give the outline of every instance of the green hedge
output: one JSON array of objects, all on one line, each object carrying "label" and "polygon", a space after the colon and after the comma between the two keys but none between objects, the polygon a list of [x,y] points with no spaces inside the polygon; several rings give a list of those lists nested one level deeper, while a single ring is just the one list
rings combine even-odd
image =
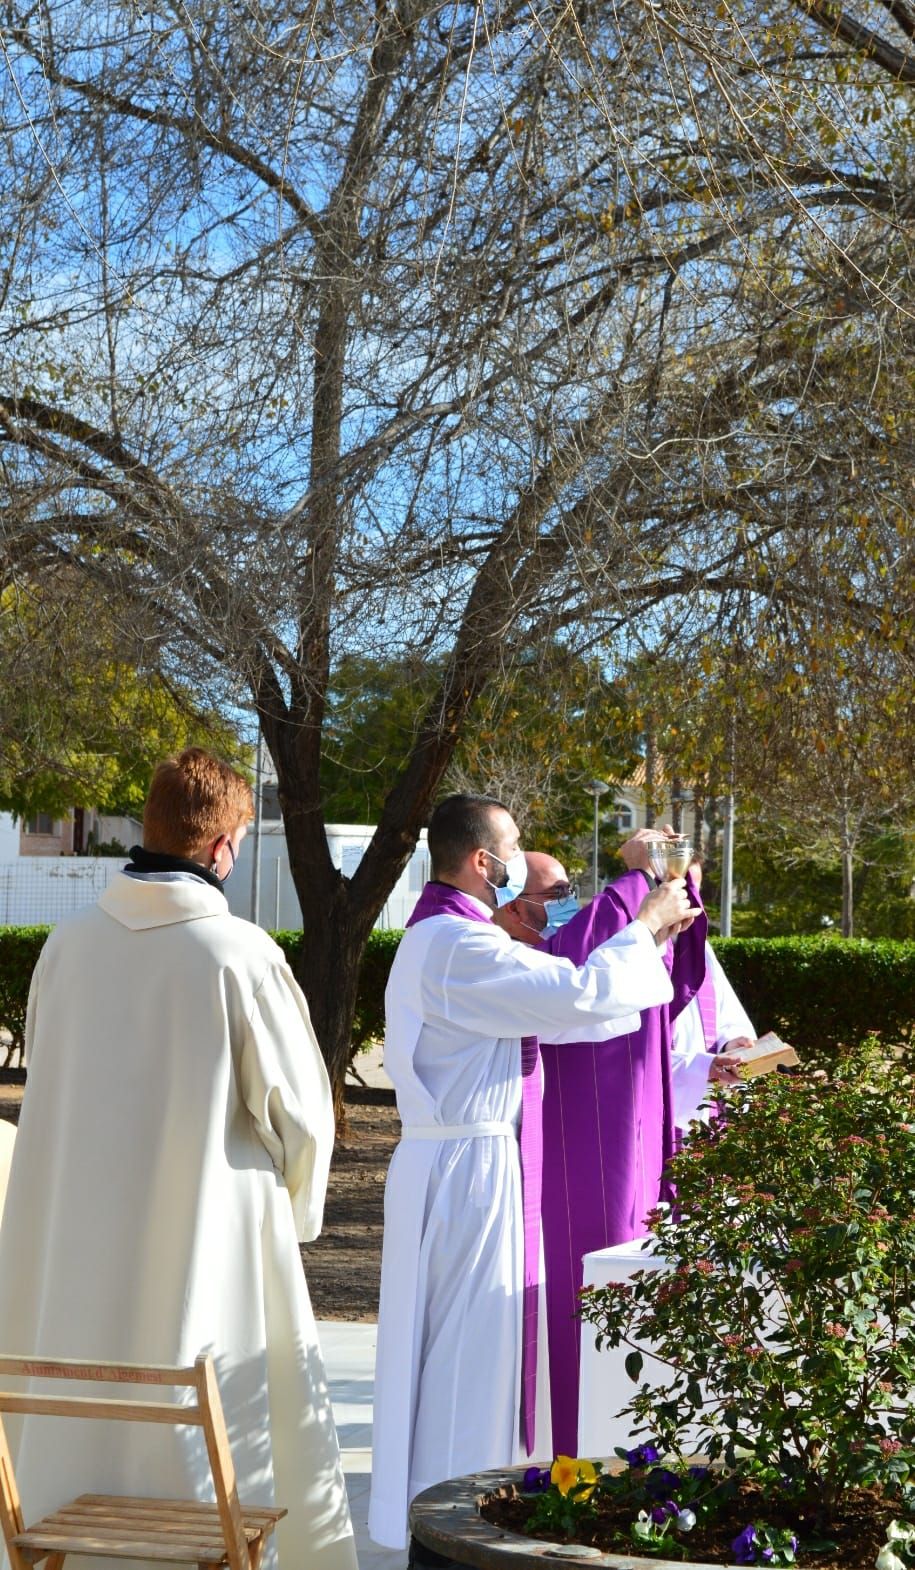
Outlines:
[{"label": "green hedge", "polygon": [[[13,1053],[22,1047],[30,978],[43,944],[51,929],[46,926],[37,927],[0,927],[0,1023],[11,1033]],[[402,935],[400,931],[379,931],[372,932],[363,961],[353,1034],[353,1054],[365,1049],[384,1034],[384,990],[394,953]],[[282,931],[273,934],[293,968],[302,942],[302,931]]]},{"label": "green hedge", "polygon": [[25,1019],[31,976],[43,945],[51,929],[47,926],[0,927],[0,1025],[10,1032],[12,1039],[8,1057],[21,1050],[24,1040]]},{"label": "green hedge", "polygon": [[[915,942],[844,940],[834,937],[714,939],[713,946],[758,1031],[774,1029],[802,1053],[833,1052],[876,1032],[895,1044],[909,1040],[915,1028]],[[0,927],[0,1023],[12,1033],[14,1047],[21,1046],[30,976],[49,928]],[[363,960],[353,1037],[354,1055],[383,1034],[384,988],[401,932],[380,930],[372,933]],[[302,941],[302,932],[274,933],[293,967]]]},{"label": "green hedge", "polygon": [[[403,934],[401,930],[375,930],[371,934],[363,957],[352,1037],[352,1056],[367,1049],[373,1041],[382,1037],[384,1029],[384,991],[395,952]],[[303,935],[301,931],[282,931],[272,934],[284,951],[291,967],[295,970],[297,956],[302,944]]]},{"label": "green hedge", "polygon": [[713,939],[712,946],[759,1033],[774,1029],[804,1055],[852,1047],[874,1032],[890,1043],[903,1043],[911,1038],[915,1024],[915,942],[810,936],[804,937]]}]

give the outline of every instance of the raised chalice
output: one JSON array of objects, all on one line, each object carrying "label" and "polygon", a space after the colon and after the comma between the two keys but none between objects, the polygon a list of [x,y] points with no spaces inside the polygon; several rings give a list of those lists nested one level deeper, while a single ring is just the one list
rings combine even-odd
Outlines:
[{"label": "raised chalice", "polygon": [[693,855],[693,846],[687,835],[677,835],[657,839],[651,842],[649,850],[649,864],[654,875],[662,882],[675,877],[685,876]]}]

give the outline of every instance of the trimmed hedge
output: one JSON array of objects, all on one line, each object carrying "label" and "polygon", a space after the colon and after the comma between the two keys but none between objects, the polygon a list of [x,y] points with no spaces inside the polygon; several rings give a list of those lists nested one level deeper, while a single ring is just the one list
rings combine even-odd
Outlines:
[{"label": "trimmed hedge", "polygon": [[[352,1036],[352,1056],[369,1048],[373,1041],[382,1037],[384,1030],[384,992],[394,955],[403,934],[401,930],[375,930],[370,935],[362,962]],[[294,970],[303,938],[302,931],[281,931],[271,934],[283,949],[290,966]]]},{"label": "trimmed hedge", "polygon": [[[11,1054],[22,1049],[30,979],[39,954],[51,928],[46,926],[30,927],[0,927],[0,1023],[12,1036]],[[353,1033],[353,1055],[368,1048],[372,1041],[384,1035],[384,991],[393,956],[402,935],[400,931],[378,931],[372,933],[363,960]],[[294,970],[303,935],[301,931],[282,931],[272,934]]]},{"label": "trimmed hedge", "polygon": [[901,1044],[911,1039],[915,1025],[915,942],[810,936],[806,937],[712,939],[712,946],[759,1033],[773,1029],[802,1053],[834,1053],[842,1047],[854,1047],[868,1035],[877,1033],[890,1043]]},{"label": "trimmed hedge", "polygon": [[12,1042],[5,1061],[23,1048],[26,1013],[31,976],[43,945],[51,930],[48,926],[11,927],[0,927],[0,1026],[11,1032]]},{"label": "trimmed hedge", "polygon": [[[776,1030],[802,1054],[828,1053],[856,1045],[868,1035],[876,1032],[892,1043],[909,1041],[915,1030],[915,943],[889,940],[845,940],[835,937],[713,939],[713,947],[758,1031]],[[11,1032],[14,1049],[22,1045],[30,977],[49,927],[0,927],[0,1023]],[[363,960],[353,1033],[354,1055],[383,1034],[384,990],[401,931],[373,931]],[[293,968],[302,942],[301,931],[274,933]]]}]

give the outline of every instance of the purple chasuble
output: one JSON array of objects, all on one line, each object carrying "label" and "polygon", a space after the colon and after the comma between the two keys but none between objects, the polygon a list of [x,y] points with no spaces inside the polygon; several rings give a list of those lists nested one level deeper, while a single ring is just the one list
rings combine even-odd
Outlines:
[{"label": "purple chasuble", "polygon": [[[580,1330],[578,1311],[584,1253],[626,1242],[645,1233],[645,1216],[666,1193],[662,1180],[665,1164],[674,1152],[670,1053],[672,1021],[694,996],[704,976],[707,923],[704,915],[667,947],[663,958],[675,989],[672,1003],[642,1010],[639,1030],[604,1042],[540,1047],[544,1068],[542,1213],[554,1454],[577,1455]],[[548,950],[581,966],[595,948],[630,923],[653,884],[642,871],[632,871],[615,881],[547,942]],[[691,879],[687,879],[691,905],[702,904]]]},{"label": "purple chasuble", "polygon": [[[538,1039],[534,1037],[521,1038],[522,1101],[520,1141],[524,1246],[521,1386],[521,1411],[522,1437],[529,1455],[534,1447],[538,1323],[542,1138],[542,1101]],[[473,899],[451,885],[431,881],[426,884],[406,927],[434,916],[446,914],[483,922],[490,921]]]}]

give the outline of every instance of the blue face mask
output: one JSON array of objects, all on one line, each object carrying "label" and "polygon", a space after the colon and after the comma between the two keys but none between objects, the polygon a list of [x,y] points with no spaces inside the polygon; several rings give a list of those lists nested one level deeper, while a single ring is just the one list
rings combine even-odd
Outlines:
[{"label": "blue face mask", "polygon": [[487,852],[493,860],[498,861],[505,869],[505,882],[500,885],[493,884],[487,879],[495,894],[497,908],[501,908],[516,899],[523,891],[527,878],[527,863],[523,852],[518,850],[507,862],[491,852]]},{"label": "blue face mask", "polygon": [[580,910],[579,901],[573,893],[561,898],[544,901],[544,909],[547,920],[542,936],[548,938],[561,929]]}]

